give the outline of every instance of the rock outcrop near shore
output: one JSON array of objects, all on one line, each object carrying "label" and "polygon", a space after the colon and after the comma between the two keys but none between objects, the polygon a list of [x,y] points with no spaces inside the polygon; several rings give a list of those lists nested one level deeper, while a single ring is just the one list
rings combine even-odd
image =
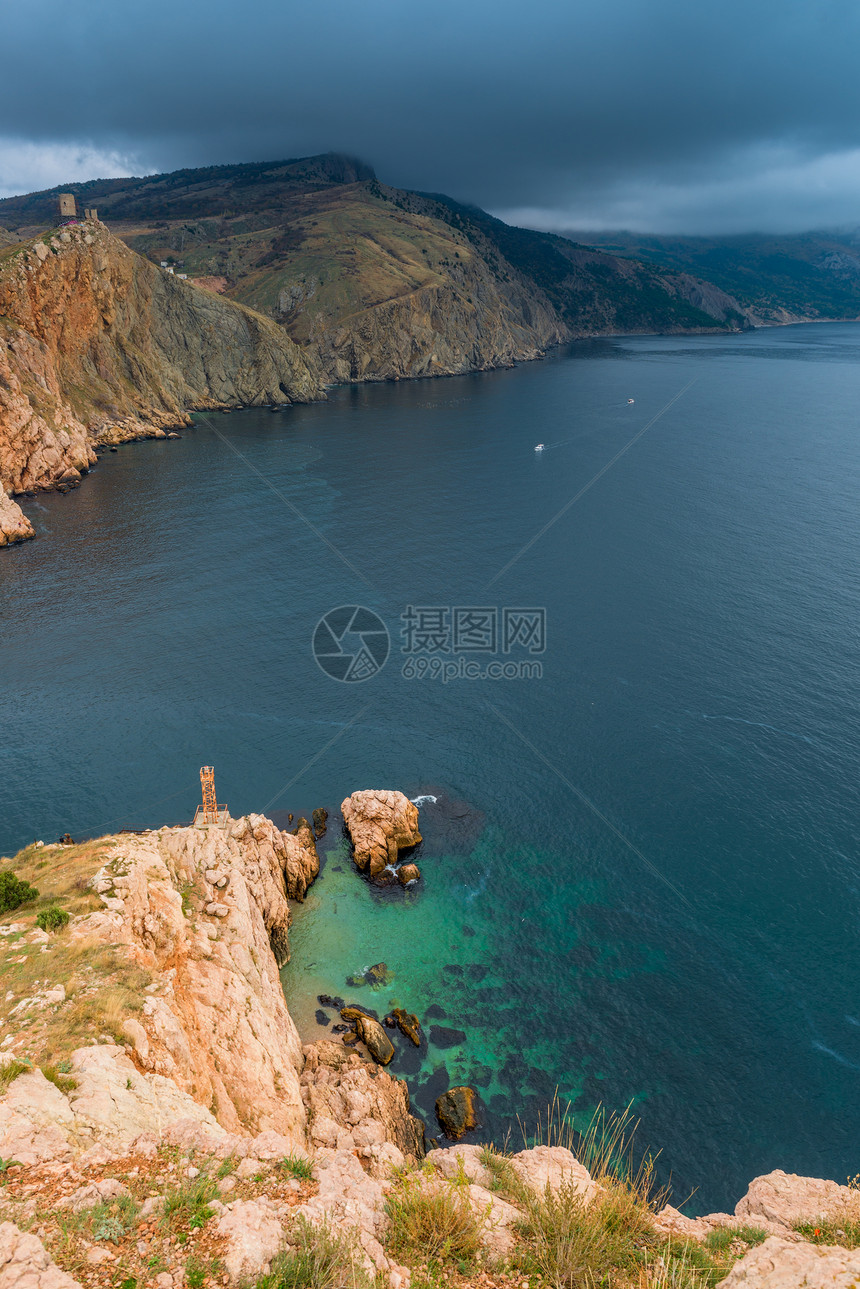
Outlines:
[{"label": "rock outcrop near shore", "polygon": [[[252,310],[170,276],[135,253],[97,221],[88,221],[0,250],[0,490],[16,493],[75,482],[96,462],[95,446],[144,437],[163,437],[169,429],[187,422],[189,409],[310,401],[324,396],[317,373],[281,328]],[[0,530],[12,541],[21,520],[5,504],[0,512]]]},{"label": "rock outcrop near shore", "polygon": [[16,502],[6,493],[4,489],[0,488],[0,547],[21,542],[35,535],[32,525]]},{"label": "rock outcrop near shore", "polygon": [[401,850],[410,848],[421,842],[422,838],[418,828],[418,809],[402,792],[389,790],[365,790],[354,793],[343,801],[341,808],[345,824],[354,847],[354,862],[359,869],[367,871],[372,879],[378,880],[386,869],[394,869]]}]

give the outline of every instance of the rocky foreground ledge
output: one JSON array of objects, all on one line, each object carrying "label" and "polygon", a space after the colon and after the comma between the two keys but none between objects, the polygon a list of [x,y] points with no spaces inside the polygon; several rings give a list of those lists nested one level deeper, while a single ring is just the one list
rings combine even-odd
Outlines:
[{"label": "rocky foreground ledge", "polygon": [[[178,1288],[222,1284],[263,1289],[342,1284],[367,1289],[586,1284],[563,1276],[548,1234],[561,1213],[590,1236],[580,1274],[598,1273],[593,1232],[627,1229],[627,1259],[611,1269],[617,1288],[724,1285],[766,1289],[859,1283],[860,1197],[854,1188],[777,1172],[754,1181],[733,1212],[690,1219],[667,1205],[660,1208],[603,1168],[588,1169],[565,1145],[541,1145],[509,1156],[464,1143],[425,1155],[424,1127],[411,1113],[407,1086],[360,1052],[328,1039],[302,1046],[280,988],[279,967],[289,959],[290,899],[301,900],[320,869],[312,830],[301,820],[295,833],[283,832],[264,816],[251,815],[219,827],[170,828],[67,846],[31,846],[0,869],[41,888],[39,904],[24,904],[1,929],[0,972],[6,992],[0,1014],[0,1289]],[[417,822],[395,802],[398,836],[373,842],[389,863],[417,832]],[[319,1270],[321,1249],[335,1268],[327,1280]],[[453,1213],[456,1229],[436,1238]],[[62,927],[51,908],[72,915]]]}]

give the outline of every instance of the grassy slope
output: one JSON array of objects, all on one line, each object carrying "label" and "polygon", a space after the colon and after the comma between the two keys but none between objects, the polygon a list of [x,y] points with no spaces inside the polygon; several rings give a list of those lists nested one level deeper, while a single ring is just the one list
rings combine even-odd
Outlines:
[{"label": "grassy slope", "polygon": [[281,202],[278,210],[223,219],[207,219],[157,227],[152,224],[124,227],[121,233],[133,248],[155,260],[178,261],[190,276],[225,276],[230,297],[283,321],[294,340],[307,341],[316,312],[340,320],[428,285],[442,285],[454,260],[465,261],[472,253],[466,238],[449,227],[424,216],[407,216],[398,212],[378,194],[377,184],[357,183],[299,195]]},{"label": "grassy slope", "polygon": [[[469,257],[480,255],[500,282],[515,280],[548,296],[572,332],[699,329],[722,325],[675,293],[662,270],[583,250],[562,238],[509,227],[474,208],[382,186],[367,167],[343,157],[327,156],[297,161],[207,168],[145,178],[69,185],[81,205],[97,205],[101,216],[136,249],[155,261],[169,260],[191,276],[226,277],[226,294],[280,320],[295,340],[307,340],[316,313],[330,321],[346,321],[363,311],[430,285],[461,284],[460,270]],[[57,190],[0,201],[0,224],[23,228],[50,220]]]},{"label": "grassy slope", "polygon": [[[20,1041],[2,1047],[19,1059],[42,1066],[63,1063],[76,1047],[94,1043],[103,1032],[121,1042],[128,1042],[121,1029],[122,1021],[142,1007],[144,987],[150,978],[126,958],[120,950],[82,938],[72,939],[67,928],[49,936],[46,949],[34,936],[38,912],[56,903],[72,916],[104,908],[89,886],[90,879],[104,862],[104,853],[112,838],[70,846],[30,846],[11,859],[0,860],[0,872],[10,871],[39,890],[38,900],[0,915],[0,926],[19,928],[0,939],[0,1046],[9,1035]],[[35,997],[59,983],[64,986],[68,1000],[60,1005],[35,1003],[15,1012],[21,1000]]]}]

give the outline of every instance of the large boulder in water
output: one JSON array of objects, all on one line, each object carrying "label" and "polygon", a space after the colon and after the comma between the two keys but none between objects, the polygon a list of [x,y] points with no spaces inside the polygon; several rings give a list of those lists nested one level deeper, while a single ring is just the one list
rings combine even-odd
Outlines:
[{"label": "large boulder in water", "polygon": [[453,1140],[458,1140],[466,1132],[477,1126],[476,1108],[475,1104],[476,1096],[475,1090],[467,1086],[451,1088],[436,1100],[435,1107],[437,1119],[446,1136]]},{"label": "large boulder in water", "polygon": [[355,792],[343,802],[341,808],[345,824],[354,846],[354,862],[360,870],[367,871],[374,880],[388,867],[396,865],[400,850],[417,845],[422,839],[418,827],[418,809],[402,792],[390,790],[366,790]]},{"label": "large boulder in water", "polygon": [[[394,1056],[394,1047],[382,1026],[379,1022],[356,1008],[346,1007],[341,1012],[342,1019],[349,1021],[354,1021],[357,1035],[367,1048],[374,1060],[380,1065],[388,1065]],[[347,1041],[347,1035],[343,1041]]]}]

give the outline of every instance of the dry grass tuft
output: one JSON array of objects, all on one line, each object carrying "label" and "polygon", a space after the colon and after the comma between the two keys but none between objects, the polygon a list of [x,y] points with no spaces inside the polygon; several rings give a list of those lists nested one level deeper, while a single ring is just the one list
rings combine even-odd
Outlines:
[{"label": "dry grass tuft", "polygon": [[389,1195],[386,1208],[390,1223],[388,1242],[397,1257],[409,1262],[419,1259],[433,1263],[452,1262],[467,1263],[472,1261],[480,1251],[480,1231],[465,1188],[436,1178],[430,1179],[426,1173],[417,1176],[403,1175]]},{"label": "dry grass tuft", "polygon": [[270,1273],[258,1281],[256,1289],[370,1289],[370,1282],[353,1243],[343,1234],[334,1230],[327,1222],[315,1227],[302,1216],[290,1238],[293,1248],[275,1259]]}]

